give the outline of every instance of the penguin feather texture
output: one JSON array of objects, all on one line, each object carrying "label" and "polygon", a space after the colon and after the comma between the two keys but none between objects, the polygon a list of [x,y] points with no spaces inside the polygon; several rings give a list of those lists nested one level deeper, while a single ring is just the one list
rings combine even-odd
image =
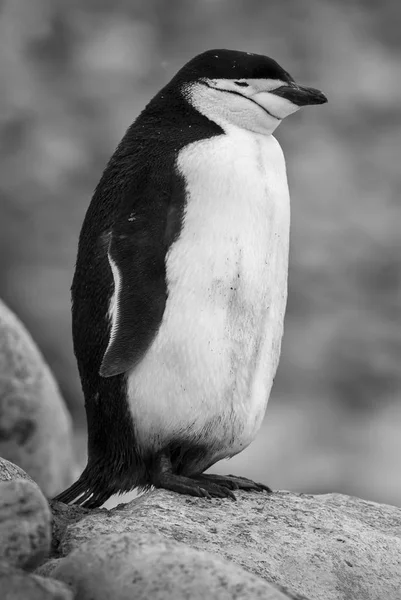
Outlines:
[{"label": "penguin feather texture", "polygon": [[214,462],[224,456],[231,456],[243,450],[254,438],[263,418],[279,359],[287,292],[290,209],[285,163],[281,147],[275,138],[253,133],[235,126],[227,126],[226,135],[186,146],[178,156],[178,168],[187,183],[187,201],[181,233],[166,257],[166,267],[168,295],[162,322],[157,335],[141,362],[128,374],[127,396],[140,445],[157,449],[168,442],[167,438],[189,436],[207,443],[216,455],[207,457],[207,462]]}]

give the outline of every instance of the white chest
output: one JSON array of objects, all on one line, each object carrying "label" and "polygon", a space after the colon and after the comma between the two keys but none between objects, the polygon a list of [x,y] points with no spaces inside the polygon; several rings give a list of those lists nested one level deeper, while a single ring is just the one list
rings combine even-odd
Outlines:
[{"label": "white chest", "polygon": [[128,376],[128,394],[138,436],[151,445],[161,445],[174,436],[193,436],[200,441],[209,435],[208,443],[219,457],[235,454],[249,444],[261,424],[279,358],[287,291],[289,228],[289,200],[284,158],[278,142],[271,136],[263,136],[232,127],[228,134],[186,147],[180,154],[177,167],[187,182],[187,202],[181,234],[168,253],[166,260],[168,297],[163,320],[156,338],[141,362]]}]

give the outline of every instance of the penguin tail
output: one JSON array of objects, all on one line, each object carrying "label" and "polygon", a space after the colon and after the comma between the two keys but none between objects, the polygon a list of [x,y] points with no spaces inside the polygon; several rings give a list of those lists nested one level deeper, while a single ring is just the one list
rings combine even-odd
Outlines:
[{"label": "penguin tail", "polygon": [[99,508],[114,492],[106,488],[102,489],[97,485],[92,485],[91,481],[86,468],[78,480],[68,488],[53,498],[53,501],[64,502],[62,503],[80,506],[86,508]]},{"label": "penguin tail", "polygon": [[98,508],[114,494],[123,493],[131,490],[138,486],[137,478],[129,477],[130,481],[118,479],[117,480],[111,476],[107,477],[107,473],[111,474],[109,470],[103,465],[93,466],[88,464],[77,481],[68,488],[53,498],[53,501],[61,502],[68,504],[75,505],[90,509]]}]

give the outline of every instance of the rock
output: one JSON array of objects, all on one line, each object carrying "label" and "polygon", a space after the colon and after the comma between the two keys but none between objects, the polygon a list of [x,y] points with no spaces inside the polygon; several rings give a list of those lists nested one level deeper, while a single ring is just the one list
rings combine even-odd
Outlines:
[{"label": "rock", "polygon": [[[27,479],[16,479],[12,480],[0,481],[0,560],[5,561],[11,565],[28,569],[33,568],[41,563],[50,550],[51,534],[51,512],[46,500],[39,488],[34,482]],[[0,466],[5,462],[0,458]]]},{"label": "rock", "polygon": [[18,479],[25,479],[29,481],[33,482],[33,479],[22,469],[13,463],[3,458],[0,458],[0,481],[8,481]]},{"label": "rock", "polygon": [[277,492],[270,495],[236,492],[238,501],[198,499],[158,490],[146,494],[125,505],[121,505],[110,511],[103,509],[90,512],[75,508],[71,525],[66,525],[69,507],[63,505],[64,526],[57,541],[59,555],[65,555],[99,534],[132,534],[136,536],[155,531],[167,540],[176,540],[198,550],[217,554],[295,595],[300,594],[312,600],[401,600],[401,509],[336,494],[314,496],[284,492]]},{"label": "rock", "polygon": [[[70,506],[60,502],[54,501],[50,501],[50,505],[53,517],[52,544],[51,555],[55,557],[60,556],[61,550],[60,545],[66,534],[66,529],[74,523],[80,521],[85,516],[90,514],[94,515],[93,511],[77,506],[72,505]],[[81,541],[86,541],[91,538],[86,537]],[[97,535],[95,530],[93,535]],[[95,510],[95,514],[99,512]]]},{"label": "rock", "polygon": [[39,575],[42,577],[51,577],[54,570],[60,563],[63,559],[61,558],[50,558],[52,559],[48,560],[35,569],[34,573],[36,574],[34,575]]},{"label": "rock", "polygon": [[69,485],[74,479],[74,464],[72,451],[71,420],[54,378],[36,345],[23,325],[9,309],[0,300],[0,455],[23,468],[38,484],[47,496],[52,496]]},{"label": "rock", "polygon": [[53,572],[53,576],[72,587],[76,600],[108,600],[112,598],[116,600],[148,600],[182,600],[186,599],[199,600],[206,598],[213,600],[246,600],[250,599],[285,600],[289,598],[271,585],[235,565],[210,554],[195,550],[177,542],[150,534],[114,534],[100,536],[84,544],[60,562]]},{"label": "rock", "polygon": [[73,600],[73,593],[66,585],[59,581],[52,579],[46,579],[36,575],[32,575],[3,563],[0,566],[0,587],[2,600]]},{"label": "rock", "polygon": [[55,568],[58,566],[63,559],[50,559],[35,569],[35,574],[39,575],[43,577],[50,577]]}]

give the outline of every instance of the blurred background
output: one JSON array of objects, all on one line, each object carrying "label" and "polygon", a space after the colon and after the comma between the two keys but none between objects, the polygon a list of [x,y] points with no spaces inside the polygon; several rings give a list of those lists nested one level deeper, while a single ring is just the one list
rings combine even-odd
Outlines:
[{"label": "blurred background", "polygon": [[401,134],[401,39],[399,33],[401,5],[397,0],[365,1],[323,0],[145,0],[3,0],[0,5],[0,295],[26,324],[53,370],[76,423],[78,457],[83,463],[86,439],[83,401],[72,347],[70,327],[70,288],[80,227],[94,188],[107,161],[124,132],[153,94],[193,55],[210,48],[229,48],[271,55],[300,82],[320,88],[328,95],[329,105],[302,110],[285,121],[276,133],[286,156],[292,203],[292,235],[289,298],[282,357],[264,425],[257,439],[244,453],[213,470],[246,475],[278,488],[315,493],[342,492],[401,506],[400,456],[401,452],[401,316],[400,312],[401,188],[400,150]]}]

